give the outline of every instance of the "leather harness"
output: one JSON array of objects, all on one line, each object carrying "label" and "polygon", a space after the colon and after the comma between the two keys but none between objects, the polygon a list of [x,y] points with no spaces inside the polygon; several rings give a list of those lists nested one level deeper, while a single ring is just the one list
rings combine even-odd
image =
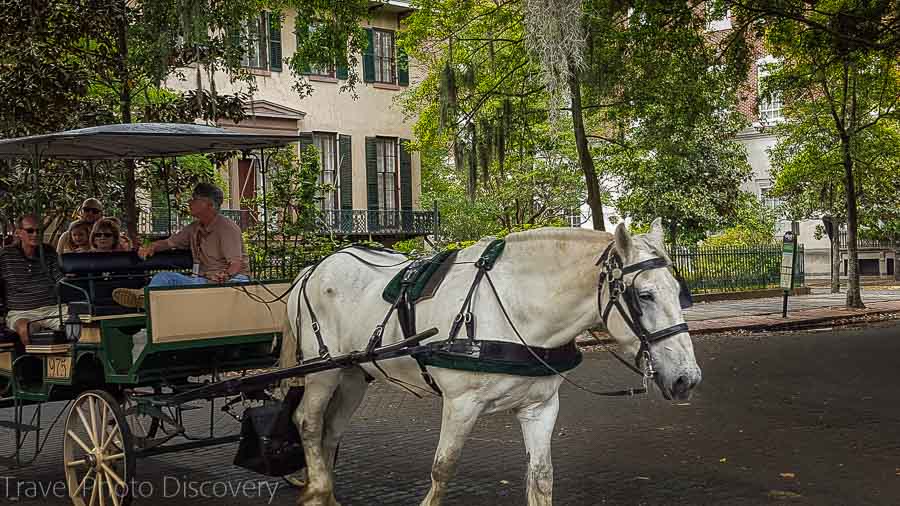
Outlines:
[{"label": "leather harness", "polygon": [[[508,315],[488,273],[493,267],[505,247],[505,241],[498,239],[489,244],[475,264],[477,271],[461,307],[455,316],[447,339],[430,343],[422,350],[413,354],[425,382],[439,396],[442,392],[428,371],[426,365],[464,370],[475,370],[532,376],[545,376],[557,374],[576,367],[583,357],[573,341],[556,348],[540,348],[527,345]],[[651,351],[651,345],[688,330],[687,323],[682,323],[651,332],[644,327],[638,296],[634,288],[634,280],[646,271],[673,266],[666,258],[657,257],[626,266],[611,242],[596,264],[604,264],[598,282],[598,310],[605,325],[613,308],[617,309],[626,324],[642,343],[632,365],[613,351],[609,350],[624,365],[644,378],[645,387],[592,394],[616,396],[647,392],[646,382],[655,375]],[[374,330],[366,347],[366,353],[370,354],[381,345],[385,327],[396,310],[405,339],[415,334],[415,299],[409,296],[410,287],[418,280],[423,270],[436,268],[431,258],[410,263],[402,273],[399,292],[381,323]],[[476,323],[472,307],[473,295],[483,279],[487,280],[506,318],[521,343],[476,339]],[[321,333],[321,327],[306,294],[307,282],[319,264],[317,262],[301,278],[301,289],[319,348],[319,357],[328,359],[330,355]],[[681,287],[679,297],[683,308],[691,305],[690,292],[675,268],[676,277]],[[603,308],[602,297],[603,285],[609,285],[609,302]],[[454,258],[442,259],[442,278]],[[372,364],[387,378],[392,379],[373,359]],[[369,265],[375,265],[349,252],[342,251]],[[461,340],[457,337],[464,326],[467,339]],[[401,386],[417,396],[407,385],[395,380]],[[625,281],[625,275],[635,274],[630,283]],[[297,346],[298,362],[303,361]]]}]

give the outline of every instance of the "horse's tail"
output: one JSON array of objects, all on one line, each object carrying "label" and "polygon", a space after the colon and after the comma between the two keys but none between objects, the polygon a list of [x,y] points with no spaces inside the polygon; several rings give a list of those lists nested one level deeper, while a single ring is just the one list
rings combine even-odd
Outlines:
[{"label": "horse's tail", "polygon": [[[302,336],[301,325],[300,305],[298,304],[300,300],[300,291],[302,286],[299,280],[306,272],[309,268],[302,270],[295,279],[292,291],[287,300],[288,307],[282,325],[282,338],[281,349],[279,359],[279,367],[283,368],[290,367],[297,364],[299,356],[298,351],[300,349]],[[304,384],[303,378],[292,378],[283,381],[283,386],[299,386]]]}]

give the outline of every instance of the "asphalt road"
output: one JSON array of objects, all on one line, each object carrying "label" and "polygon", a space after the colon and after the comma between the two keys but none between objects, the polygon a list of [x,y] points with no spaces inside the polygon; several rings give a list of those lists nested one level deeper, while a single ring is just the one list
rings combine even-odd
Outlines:
[{"label": "asphalt road", "polygon": [[[896,375],[900,358],[900,324],[895,322],[865,329],[770,335],[695,338],[697,356],[705,376],[690,403],[672,404],[658,396],[623,399],[597,398],[564,384],[561,391],[561,411],[554,438],[555,503],[561,505],[748,505],[769,504],[814,505],[900,505],[900,405]],[[415,505],[423,498],[428,488],[430,463],[439,432],[439,400],[419,399],[385,386],[375,386],[370,392],[343,444],[337,474],[337,496],[346,505]],[[211,505],[232,504],[295,504],[296,493],[279,481],[269,481],[231,465],[235,445],[148,458],[137,463],[142,497],[135,504]],[[524,505],[525,454],[517,421],[509,413],[482,418],[468,442],[447,505]],[[67,499],[54,497],[52,485],[62,479],[59,438],[56,433],[34,467],[12,471],[0,470],[0,503],[68,504]],[[633,385],[633,377],[604,352],[591,352],[571,377],[588,387],[613,389]],[[0,439],[0,453],[8,453],[9,439]],[[235,425],[223,419],[222,428]]]}]

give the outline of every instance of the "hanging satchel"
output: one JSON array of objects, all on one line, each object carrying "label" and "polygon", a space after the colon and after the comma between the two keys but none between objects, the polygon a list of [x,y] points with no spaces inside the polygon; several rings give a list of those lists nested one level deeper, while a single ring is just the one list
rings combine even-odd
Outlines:
[{"label": "hanging satchel", "polygon": [[244,412],[241,428],[241,437],[234,465],[268,476],[279,477],[295,473],[306,466],[302,442],[291,417],[302,399],[304,387],[291,387],[283,401],[271,400],[260,406],[249,408]]}]

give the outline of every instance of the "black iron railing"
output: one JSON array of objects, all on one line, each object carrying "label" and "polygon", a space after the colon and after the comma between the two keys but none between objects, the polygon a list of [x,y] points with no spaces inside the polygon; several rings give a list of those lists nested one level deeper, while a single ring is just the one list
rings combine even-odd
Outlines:
[{"label": "black iron railing", "polygon": [[435,213],[431,211],[403,210],[327,210],[322,212],[319,228],[321,232],[331,232],[342,235],[422,235],[434,233],[437,218]]},{"label": "black iron railing", "polygon": [[[724,247],[685,247],[669,248],[670,256],[693,292],[720,292],[770,288],[779,287],[782,256],[782,244]],[[804,247],[801,243],[798,248],[796,257],[795,286],[803,286],[805,279]]]},{"label": "black iron railing", "polygon": [[[317,232],[351,236],[411,236],[433,234],[439,217],[435,211],[410,210],[356,210],[328,210],[322,211],[316,226]],[[175,233],[191,223],[192,218],[164,208],[153,208],[148,212],[141,213],[139,220],[139,233],[144,236],[165,236]],[[236,222],[245,230],[257,219],[249,210],[233,210],[223,209],[222,214]]]},{"label": "black iron railing", "polygon": [[[865,238],[857,236],[857,248],[862,249],[891,249],[900,248],[900,237],[892,237],[888,236],[877,238],[865,237]],[[847,250],[847,230],[841,230],[840,236],[841,250]]]}]

